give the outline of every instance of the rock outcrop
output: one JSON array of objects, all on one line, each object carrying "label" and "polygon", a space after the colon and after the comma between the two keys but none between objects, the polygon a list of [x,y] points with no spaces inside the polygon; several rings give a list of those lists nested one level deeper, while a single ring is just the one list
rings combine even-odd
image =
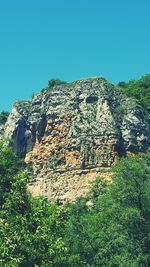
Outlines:
[{"label": "rock outcrop", "polygon": [[39,194],[48,196],[49,199],[61,202],[68,200],[73,200],[78,196],[86,194],[89,188],[88,181],[93,179],[98,175],[109,176],[109,167],[114,163],[118,156],[124,156],[130,153],[136,153],[150,150],[150,125],[141,107],[137,107],[135,100],[128,98],[103,78],[91,78],[57,86],[44,90],[40,93],[33,96],[32,100],[16,102],[12,111],[4,127],[1,131],[4,136],[12,139],[15,152],[20,156],[25,157],[26,163],[33,163],[33,180],[29,186],[31,192],[35,195]]}]

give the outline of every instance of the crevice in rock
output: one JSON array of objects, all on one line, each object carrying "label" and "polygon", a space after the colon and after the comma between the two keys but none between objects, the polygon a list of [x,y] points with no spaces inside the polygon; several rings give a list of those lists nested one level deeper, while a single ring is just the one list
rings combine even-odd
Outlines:
[{"label": "crevice in rock", "polygon": [[86,98],[86,103],[88,104],[92,104],[97,102],[98,100],[98,96],[90,96]]}]

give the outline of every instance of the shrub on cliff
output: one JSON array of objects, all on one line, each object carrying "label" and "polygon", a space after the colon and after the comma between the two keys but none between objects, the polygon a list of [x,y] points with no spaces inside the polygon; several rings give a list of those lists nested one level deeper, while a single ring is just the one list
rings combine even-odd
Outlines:
[{"label": "shrub on cliff", "polygon": [[48,82],[48,87],[42,89],[41,92],[51,91],[54,86],[57,85],[62,85],[68,83],[59,79],[50,79]]},{"label": "shrub on cliff", "polygon": [[56,86],[54,85],[59,85],[66,84],[66,82],[59,79],[52,79],[48,81],[48,87],[50,88]]},{"label": "shrub on cliff", "polygon": [[4,124],[6,122],[9,115],[9,112],[3,111],[0,113],[0,124]]}]

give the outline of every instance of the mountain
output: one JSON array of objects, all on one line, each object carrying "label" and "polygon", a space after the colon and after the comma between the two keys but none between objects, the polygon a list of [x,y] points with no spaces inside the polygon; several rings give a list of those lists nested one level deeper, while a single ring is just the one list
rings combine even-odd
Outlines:
[{"label": "mountain", "polygon": [[64,83],[57,85],[53,84],[48,88],[33,96],[31,100],[27,101],[20,101],[16,102],[5,124],[0,126],[0,136],[12,139],[13,148],[17,155],[25,158],[26,163],[33,165],[33,180],[29,183],[29,188],[33,195],[45,195],[51,200],[62,203],[67,200],[71,201],[75,200],[78,196],[86,194],[89,188],[89,181],[94,180],[98,176],[110,177],[110,166],[117,160],[118,156],[124,156],[141,152],[146,152],[150,151],[150,123],[143,108],[139,106],[134,98],[129,97],[121,90],[104,79],[98,77],[81,80],[71,83]]}]

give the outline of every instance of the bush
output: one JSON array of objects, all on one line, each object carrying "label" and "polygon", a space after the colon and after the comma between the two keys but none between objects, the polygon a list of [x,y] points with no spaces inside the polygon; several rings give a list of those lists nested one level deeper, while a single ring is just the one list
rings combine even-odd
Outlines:
[{"label": "bush", "polygon": [[41,92],[43,93],[47,91],[51,91],[52,89],[55,85],[60,85],[68,83],[59,79],[52,79],[48,81],[48,86],[42,89]]},{"label": "bush", "polygon": [[0,124],[5,124],[5,122],[6,122],[9,115],[9,112],[3,111],[0,113]]},{"label": "bush", "polygon": [[48,81],[48,87],[51,88],[55,86],[56,85],[66,84],[66,82],[59,79],[52,79]]}]

